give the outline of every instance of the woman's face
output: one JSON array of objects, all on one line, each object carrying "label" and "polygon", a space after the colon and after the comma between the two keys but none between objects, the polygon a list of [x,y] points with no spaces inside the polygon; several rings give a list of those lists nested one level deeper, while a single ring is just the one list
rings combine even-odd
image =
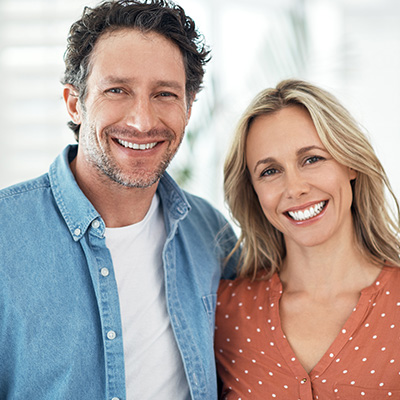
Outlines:
[{"label": "woman's face", "polygon": [[351,211],[352,197],[351,180],[356,178],[356,172],[334,160],[322,144],[308,111],[299,106],[291,106],[274,113],[257,117],[250,126],[246,143],[247,166],[250,173],[253,186],[265,215],[271,224],[283,234],[287,246],[293,243],[302,246],[315,246],[337,238],[349,237],[353,230]]}]

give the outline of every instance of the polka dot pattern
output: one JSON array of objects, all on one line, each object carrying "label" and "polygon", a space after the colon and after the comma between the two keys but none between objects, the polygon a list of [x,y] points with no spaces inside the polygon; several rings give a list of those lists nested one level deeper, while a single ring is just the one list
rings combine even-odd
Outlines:
[{"label": "polka dot pattern", "polygon": [[223,400],[244,399],[366,399],[370,400],[393,399],[400,399],[400,269],[385,267],[374,284],[362,291],[358,304],[333,343],[310,374],[306,373],[293,352],[281,328],[279,314],[279,304],[282,288],[279,278],[276,274],[269,280],[251,282],[244,279],[238,279],[234,281],[221,281],[216,317],[215,346],[218,372],[223,382]]}]

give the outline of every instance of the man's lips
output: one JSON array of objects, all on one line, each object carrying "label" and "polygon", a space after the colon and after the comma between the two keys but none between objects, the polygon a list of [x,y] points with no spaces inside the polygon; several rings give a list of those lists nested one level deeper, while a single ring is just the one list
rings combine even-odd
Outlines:
[{"label": "man's lips", "polygon": [[309,207],[308,207],[301,210],[293,211],[288,211],[284,213],[290,218],[296,221],[305,221],[317,216],[321,213],[326,206],[328,202],[329,201],[322,201]]},{"label": "man's lips", "polygon": [[153,148],[160,142],[141,143],[137,143],[126,141],[127,140],[116,139],[117,142],[121,145],[126,148],[129,148],[135,150],[148,150]]}]

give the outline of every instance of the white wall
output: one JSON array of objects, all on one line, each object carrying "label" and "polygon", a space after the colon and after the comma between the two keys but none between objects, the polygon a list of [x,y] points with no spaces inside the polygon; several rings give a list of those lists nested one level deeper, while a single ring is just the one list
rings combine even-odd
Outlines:
[{"label": "white wall", "polygon": [[[288,0],[284,1],[262,0],[239,1],[235,0],[180,0],[179,4],[194,18],[213,50],[213,58],[207,69],[205,87],[194,106],[192,118],[189,128],[200,132],[194,146],[195,155],[188,154],[188,143],[184,143],[178,157],[173,161],[172,172],[191,160],[194,178],[185,186],[190,190],[207,198],[217,206],[223,209],[222,180],[222,163],[232,132],[241,112],[255,94],[266,87],[275,85],[279,79],[295,76],[309,80],[333,92],[350,110],[368,131],[393,184],[396,194],[400,196],[400,176],[397,152],[400,142],[400,7],[395,0]],[[84,4],[94,5],[96,1],[68,0],[0,0],[0,117],[2,122],[0,132],[0,188],[46,172],[50,163],[66,144],[74,142],[72,134],[65,125],[68,119],[61,97],[62,86],[59,82],[63,71],[62,58],[69,26],[79,15]],[[303,15],[307,30],[303,38],[287,18],[289,9]],[[207,119],[211,110],[213,118]]]}]

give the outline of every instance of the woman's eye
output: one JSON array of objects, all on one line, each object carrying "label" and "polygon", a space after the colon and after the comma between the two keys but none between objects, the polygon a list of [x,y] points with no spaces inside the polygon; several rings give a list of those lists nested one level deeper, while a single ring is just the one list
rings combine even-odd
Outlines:
[{"label": "woman's eye", "polygon": [[278,173],[278,170],[274,168],[268,168],[264,170],[263,170],[261,174],[261,177],[266,176],[270,176],[275,174]]},{"label": "woman's eye", "polygon": [[305,161],[306,164],[313,164],[321,160],[323,160],[323,158],[318,156],[311,156],[313,157],[308,157]]}]

